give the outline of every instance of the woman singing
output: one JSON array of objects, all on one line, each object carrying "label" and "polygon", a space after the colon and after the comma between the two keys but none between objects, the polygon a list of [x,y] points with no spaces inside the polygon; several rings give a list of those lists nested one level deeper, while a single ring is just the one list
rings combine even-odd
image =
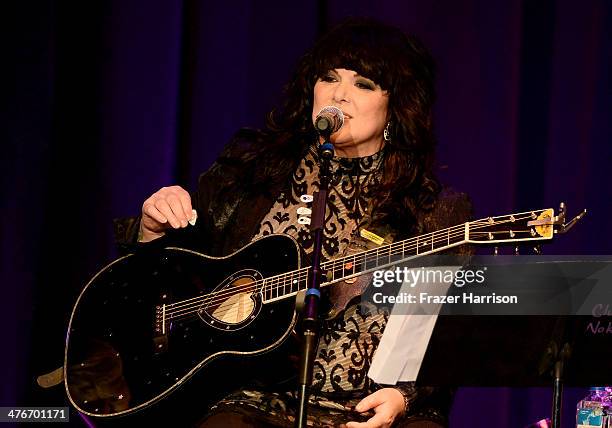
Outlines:
[{"label": "woman singing", "polygon": [[[319,146],[321,142],[312,122],[322,108],[331,105],[340,109],[345,119],[342,128],[330,136],[336,152],[331,162],[332,177],[324,224],[323,256],[327,260],[382,244],[363,237],[364,230],[389,242],[467,221],[471,208],[466,196],[442,189],[433,172],[435,143],[433,134],[434,62],[422,44],[393,27],[368,20],[349,20],[327,33],[302,58],[286,90],[284,105],[270,113],[264,130],[242,129],[208,171],[201,175],[197,190],[191,194],[177,185],[160,189],[143,202],[141,219],[128,228],[127,240],[149,241],[174,238],[208,255],[219,256],[231,253],[250,242],[270,234],[288,234],[296,240],[307,255],[314,249],[308,225],[298,223],[298,208],[306,206],[300,196],[311,195],[318,190]],[[389,386],[375,384],[366,376],[390,313],[358,299],[369,284],[368,275],[329,286],[324,297],[328,304],[320,334],[308,414],[309,426],[386,427],[390,426],[429,427],[446,426],[452,392],[438,388],[416,387],[412,382]],[[296,402],[294,386],[281,389],[241,388],[215,404],[199,425],[203,427],[232,426],[293,426]],[[191,226],[193,208],[197,213],[197,222]]]}]

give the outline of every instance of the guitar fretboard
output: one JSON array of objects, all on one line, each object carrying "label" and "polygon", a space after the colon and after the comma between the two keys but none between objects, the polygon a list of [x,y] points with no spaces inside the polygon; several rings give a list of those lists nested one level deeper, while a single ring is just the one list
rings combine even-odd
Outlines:
[{"label": "guitar fretboard", "polygon": [[[369,250],[321,263],[321,268],[326,274],[326,280],[322,282],[322,286],[327,285],[390,266],[417,257],[433,253],[465,243],[469,223],[455,226],[382,246]],[[265,303],[286,298],[306,289],[311,268],[308,267],[264,279],[262,291]]]}]

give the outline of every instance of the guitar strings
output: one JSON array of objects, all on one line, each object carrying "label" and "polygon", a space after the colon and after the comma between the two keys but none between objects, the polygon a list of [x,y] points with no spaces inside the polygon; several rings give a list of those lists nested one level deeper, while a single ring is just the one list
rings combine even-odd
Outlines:
[{"label": "guitar strings", "polygon": [[[195,306],[199,308],[207,303],[212,304],[225,301],[225,296],[240,295],[246,295],[251,292],[257,290],[259,285],[264,284],[264,291],[266,287],[270,292],[282,288],[286,288],[286,281],[279,281],[281,276],[286,276],[289,274],[281,274],[262,280],[256,280],[246,285],[240,289],[222,290],[203,296],[199,296],[194,299],[204,300],[209,299],[209,302],[198,302],[187,307],[181,307],[185,301],[172,304],[173,310],[167,312],[168,318],[174,318],[182,313],[192,314],[191,308]],[[380,248],[378,248],[351,256],[326,262],[321,266],[323,267],[328,264],[344,264],[344,261],[348,258],[356,259],[358,257],[364,258],[363,262],[367,267],[367,263],[374,259],[368,256],[373,255],[378,261]],[[462,232],[459,234],[455,233],[451,234],[444,231],[439,231],[417,237],[424,240],[424,242],[429,242],[425,237],[437,234],[442,235],[434,240],[434,242],[441,242],[448,241],[448,237],[453,237],[463,235],[464,225],[457,225],[447,230],[462,228]],[[478,221],[473,223],[474,229],[493,226],[490,221]],[[406,241],[401,241],[390,246],[389,253],[394,256],[392,246],[396,249],[401,246],[405,247]],[[308,278],[300,274],[297,279],[298,283]],[[303,268],[294,272],[304,272],[308,274],[309,268]],[[416,242],[415,245],[409,245],[408,249],[416,249]],[[500,224],[513,220],[508,220],[503,222],[498,222],[495,224]],[[495,231],[495,233],[507,233],[504,231]],[[400,253],[394,255],[406,253],[405,249]],[[488,232],[480,232],[480,234],[487,234]],[[295,292],[285,294],[288,296]],[[276,283],[271,280],[276,278]],[[416,237],[411,239],[417,241]],[[388,257],[386,253],[383,257]],[[213,302],[213,298],[218,300]],[[294,285],[295,279],[292,283]]]},{"label": "guitar strings", "polygon": [[[253,287],[244,287],[244,290],[232,290],[231,295],[229,299],[221,298],[223,299],[216,298],[223,294],[228,293],[217,293],[217,296],[212,295],[211,300],[215,299],[215,303],[222,302],[221,305],[214,309],[211,316],[219,321],[230,323],[237,323],[243,321],[248,318],[252,311],[253,303],[251,299],[253,295],[251,292],[254,291]],[[172,312],[168,317],[168,321],[184,319],[185,318],[192,318],[191,314],[201,311],[204,305],[198,303],[192,311],[194,305]],[[275,284],[269,284],[270,290],[282,288],[285,298],[295,293],[286,293],[286,284],[280,286],[274,287]],[[305,283],[306,277],[302,276],[298,281],[298,287]],[[227,301],[236,296],[238,301],[230,302]],[[249,299],[247,302],[249,307],[246,307],[243,299]],[[239,316],[239,312],[246,313],[248,316]],[[364,262],[367,266],[369,260],[365,258]],[[229,306],[223,307],[223,303],[228,303]],[[293,283],[290,288],[293,292]],[[272,290],[268,292],[272,295]],[[322,285],[328,285],[328,283]]]},{"label": "guitar strings", "polygon": [[[224,298],[236,295],[248,296],[263,284],[264,288],[261,293],[269,292],[271,297],[274,290],[286,289],[287,285],[286,278],[290,276],[291,291],[294,285],[298,285],[307,279],[310,268],[302,268],[292,272],[280,274],[261,280],[256,280],[240,288],[229,290],[222,290],[168,305],[171,310],[166,312],[166,317],[171,321],[198,311],[204,304],[212,305],[228,300]],[[369,256],[374,256],[377,262],[382,257],[389,257],[390,261],[394,255],[403,255],[408,250],[417,249],[417,245],[427,246],[442,242],[447,242],[452,238],[464,235],[465,224],[449,228],[445,231],[438,231],[390,244],[389,246],[366,251],[358,254],[324,262],[321,267],[328,270],[326,266],[331,265],[331,272],[335,271],[338,265],[342,266],[352,262],[346,260],[353,259],[353,265],[367,264],[375,259]],[[514,221],[512,219],[490,223],[489,219],[470,222],[470,231]],[[507,233],[507,231],[493,231],[491,232],[473,232],[477,235],[482,235],[502,233]],[[198,302],[186,303],[197,298]],[[288,296],[296,293],[292,291],[284,296]],[[198,309],[192,310],[196,305]],[[428,239],[433,238],[433,243]],[[401,253],[397,251],[401,247]],[[357,258],[363,259],[358,262]],[[294,277],[297,272],[297,278]],[[514,232],[522,232],[518,230]]]},{"label": "guitar strings", "polygon": [[[422,239],[425,246],[427,242],[426,237],[433,236],[436,234],[443,235],[442,238],[455,237],[463,235],[465,224],[451,227],[447,229],[448,233],[444,230],[422,235],[388,245],[392,251],[400,246],[404,247],[408,241],[416,241],[415,244],[420,244],[419,240]],[[196,299],[201,300],[209,297],[222,296],[225,291],[229,295],[233,294],[233,290],[221,290],[202,296],[198,296],[168,305],[168,307],[175,308]],[[375,253],[378,258],[378,253],[383,247],[370,250],[351,256],[347,256],[322,263],[325,265],[330,263],[337,264],[345,264],[345,261],[351,258],[355,259],[358,256],[366,256],[366,262],[367,262],[368,253]],[[302,268],[293,272],[278,274],[262,280],[257,280],[256,285],[264,284],[268,282],[272,283],[274,279],[278,280],[282,277],[298,272],[308,270],[308,268]],[[471,222],[473,229],[478,229],[477,225],[482,224],[482,227],[490,227],[493,225],[502,224],[513,220],[500,221],[496,223],[491,223],[489,219],[485,219]],[[449,235],[451,229],[458,229],[460,232],[458,236],[456,233]],[[443,242],[445,239],[438,238],[433,242]],[[407,249],[415,249],[410,242]],[[506,233],[503,231],[495,231],[491,233]]]},{"label": "guitar strings", "polygon": [[[256,287],[248,290],[253,292],[260,284],[265,284],[267,289],[271,291],[280,288],[280,283],[285,284],[288,276],[289,278],[289,283],[294,285],[296,280],[299,282],[306,279],[311,268],[305,267],[289,273],[285,273],[266,278],[266,279],[254,281],[248,284],[249,286],[253,285]],[[347,262],[357,265],[357,258],[366,258],[362,261],[366,264],[374,260],[373,255],[376,259],[380,258],[380,248],[377,248],[359,253],[352,256],[348,256],[322,263],[322,268],[330,264],[334,265],[333,270],[337,265],[344,266]],[[185,303],[195,299],[204,300],[209,297],[211,298],[228,296],[237,291],[243,293],[247,291],[247,285],[238,290],[224,290],[207,294],[209,295],[199,296],[166,306],[171,309],[168,313],[173,313],[174,309],[182,307]],[[383,253],[392,253],[392,255],[400,255],[409,250],[417,248],[416,237],[408,240],[415,240],[415,243],[406,245],[406,241],[402,241],[395,243],[389,245],[389,248],[384,248]],[[460,226],[463,232],[448,234],[444,231],[444,239],[435,239],[433,243],[447,241],[448,235],[452,238],[463,235],[464,225],[459,226],[454,226],[453,229],[458,229]],[[433,234],[427,234],[418,237],[422,242],[418,242],[419,246],[424,242],[429,246],[430,241],[424,237]],[[211,302],[199,302],[197,306]],[[397,252],[401,247],[403,251]],[[346,261],[351,258],[353,261]],[[299,274],[295,277],[294,273]]]},{"label": "guitar strings", "polygon": [[[379,253],[381,248],[374,249],[351,256],[347,256],[342,258],[329,261],[322,264],[323,269],[327,265],[331,264],[334,271],[338,265],[343,266],[348,259],[353,259],[352,263],[356,262],[358,257],[361,258],[365,255],[363,262],[366,264],[375,259],[369,256],[375,256],[377,261],[381,257],[386,257],[403,254],[408,250],[416,249],[416,243],[405,248],[405,241],[392,244],[390,251],[385,248],[381,255]],[[287,285],[287,277],[292,278],[289,283],[306,279],[301,273],[308,274],[309,268],[302,268],[290,273],[284,273],[261,280],[252,281],[248,285],[255,285],[255,290],[258,285],[265,284],[265,291],[271,291]],[[205,300],[206,298],[223,297],[234,294],[236,290],[222,290],[203,296],[199,296],[183,301],[168,305],[172,309],[180,308],[185,303],[193,299]],[[463,235],[463,231],[459,233],[448,234],[444,232],[443,236],[435,238],[434,243],[448,241],[448,237],[454,238]],[[252,289],[246,289],[246,285],[242,287],[241,292],[254,290]],[[394,252],[399,246],[404,247],[401,252]],[[427,239],[424,239],[423,244],[429,246]],[[293,278],[294,273],[299,273],[298,278]],[[432,234],[419,236],[420,239]],[[433,233],[438,233],[442,236],[442,232],[438,231]],[[490,227],[490,222],[485,225]],[[334,277],[330,282],[335,281]],[[275,287],[276,284],[283,284]],[[459,228],[457,226],[452,228]]]},{"label": "guitar strings", "polygon": [[[250,297],[249,293],[256,290],[260,284],[264,284],[264,289],[262,293],[269,289],[271,296],[273,290],[277,290],[281,288],[286,289],[286,281],[279,281],[281,276],[287,276],[288,274],[276,275],[276,284],[271,280],[273,277],[263,280],[254,281],[245,286],[241,289],[223,290],[203,296],[198,296],[199,300],[204,300],[208,298],[208,302],[202,303],[199,301],[194,304],[190,304],[186,307],[175,308],[167,313],[168,319],[175,319],[183,315],[189,315],[194,312],[196,312],[206,303],[212,304],[226,301],[225,296],[241,295]],[[463,235],[463,229],[460,234],[455,233],[450,234],[450,230],[455,229],[464,228],[464,225],[459,225],[448,229],[449,233],[443,231],[439,231],[417,237],[425,242],[429,242],[425,238],[437,234],[442,235],[434,239],[434,243],[448,241],[449,237],[453,237]],[[363,262],[366,266],[372,259],[368,256],[373,255],[378,262],[380,248],[347,257],[356,259],[358,257],[364,258]],[[492,226],[491,221],[478,221],[472,223],[475,229]],[[400,241],[395,245],[391,245],[388,252],[391,256],[384,254],[383,257],[393,256],[393,246],[397,250],[399,246],[405,247],[406,241]],[[325,262],[322,267],[328,264],[342,264],[347,258],[343,258]],[[308,278],[300,274],[297,280],[298,284]],[[309,268],[303,268],[294,272],[304,272],[308,274]],[[416,248],[416,241],[414,246],[410,244],[408,249],[412,249]],[[493,233],[508,233],[504,231],[494,231]],[[476,232],[476,234],[487,234],[490,232]],[[294,294],[293,290],[291,293],[286,293],[285,297]],[[177,302],[176,306],[184,306],[181,302]],[[500,224],[513,220],[508,220],[503,222],[498,222],[495,224]],[[190,310],[195,306],[199,307],[194,311]],[[400,253],[394,255],[406,253],[405,249]],[[291,289],[293,289],[294,280],[291,284]],[[383,253],[387,252],[386,247]]]}]

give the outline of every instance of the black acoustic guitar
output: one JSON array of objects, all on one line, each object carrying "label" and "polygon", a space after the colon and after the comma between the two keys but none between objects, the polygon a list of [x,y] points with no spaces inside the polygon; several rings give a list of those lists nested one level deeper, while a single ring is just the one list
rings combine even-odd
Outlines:
[{"label": "black acoustic guitar", "polygon": [[[64,367],[66,389],[70,402],[81,413],[101,419],[129,415],[170,399],[185,404],[178,391],[214,390],[238,368],[249,370],[248,357],[271,362],[269,351],[279,348],[291,334],[296,322],[295,296],[307,287],[308,267],[302,267],[299,247],[293,239],[285,235],[271,235],[254,242],[226,257],[216,258],[181,248],[169,247],[127,255],[112,262],[93,277],[82,291],[74,307],[67,332]],[[548,240],[553,237],[554,228],[559,222],[552,209],[547,209],[473,221],[323,263],[327,285],[411,259],[467,243],[499,243]]]}]

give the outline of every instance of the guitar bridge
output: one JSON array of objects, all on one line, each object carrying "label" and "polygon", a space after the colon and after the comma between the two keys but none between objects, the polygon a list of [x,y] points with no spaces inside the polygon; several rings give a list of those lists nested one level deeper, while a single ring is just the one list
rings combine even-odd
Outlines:
[{"label": "guitar bridge", "polygon": [[167,351],[168,345],[168,340],[166,332],[167,328],[166,322],[165,305],[166,304],[155,306],[154,336],[153,341],[154,354],[159,354]]}]

